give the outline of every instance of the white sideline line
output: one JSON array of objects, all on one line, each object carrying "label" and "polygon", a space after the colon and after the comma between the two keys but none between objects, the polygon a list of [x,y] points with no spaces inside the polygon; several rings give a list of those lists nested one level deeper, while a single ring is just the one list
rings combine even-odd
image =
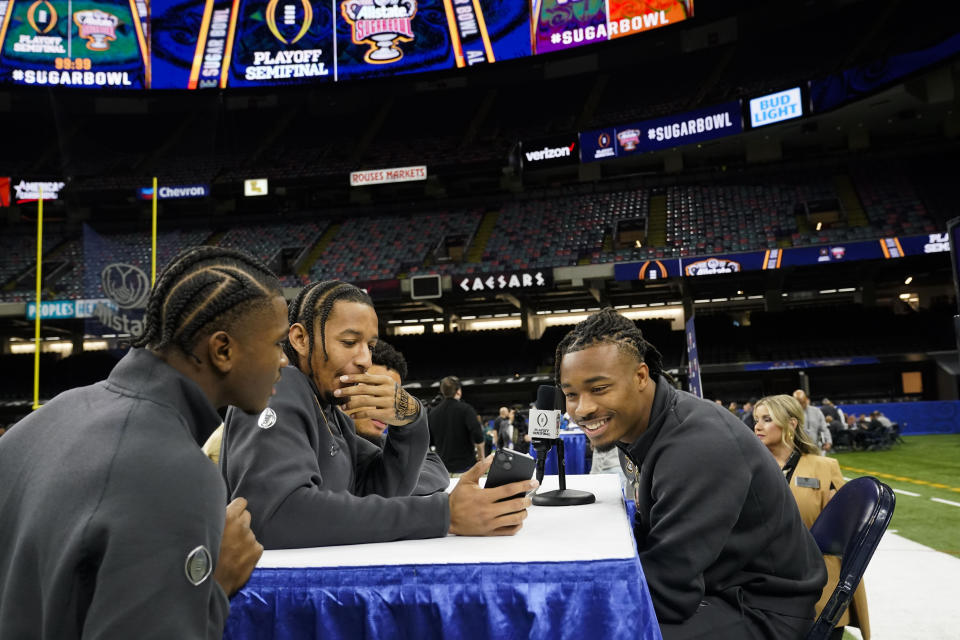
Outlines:
[{"label": "white sideline line", "polygon": [[935,498],[931,498],[931,500],[936,502],[945,504],[957,507],[960,507],[960,503],[955,502],[943,499],[937,498],[933,497]]},{"label": "white sideline line", "polygon": [[892,490],[896,493],[901,494],[913,497],[921,497],[921,494],[905,490],[899,489],[894,489]]}]

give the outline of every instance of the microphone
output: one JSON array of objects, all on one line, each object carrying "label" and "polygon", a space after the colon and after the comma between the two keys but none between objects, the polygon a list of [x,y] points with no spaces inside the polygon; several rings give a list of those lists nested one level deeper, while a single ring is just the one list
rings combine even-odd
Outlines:
[{"label": "microphone", "polygon": [[535,494],[532,499],[534,505],[549,506],[564,506],[595,503],[595,497],[592,493],[566,488],[564,449],[563,441],[559,435],[559,427],[563,397],[558,388],[550,385],[539,385],[535,408],[530,410],[529,423],[529,430],[537,456],[536,474],[538,482],[542,482],[548,453],[556,444],[558,462],[559,490]]},{"label": "microphone", "polygon": [[540,385],[538,389],[536,405],[529,413],[529,431],[537,457],[536,475],[538,482],[542,483],[547,455],[559,436],[559,426],[560,412],[558,408],[558,391],[555,387],[548,385]]}]

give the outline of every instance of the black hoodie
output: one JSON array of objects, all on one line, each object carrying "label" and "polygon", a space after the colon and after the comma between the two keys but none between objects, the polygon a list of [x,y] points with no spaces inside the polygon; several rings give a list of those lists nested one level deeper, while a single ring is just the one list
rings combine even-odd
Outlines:
[{"label": "black hoodie", "polygon": [[704,596],[717,596],[739,608],[744,607],[813,620],[814,608],[827,578],[822,555],[802,520],[799,511],[775,459],[754,434],[725,408],[674,388],[662,377],[658,379],[647,430],[631,445],[620,444],[622,465],[634,482],[636,505],[634,528],[640,559],[660,623],[680,623],[693,616]]}]

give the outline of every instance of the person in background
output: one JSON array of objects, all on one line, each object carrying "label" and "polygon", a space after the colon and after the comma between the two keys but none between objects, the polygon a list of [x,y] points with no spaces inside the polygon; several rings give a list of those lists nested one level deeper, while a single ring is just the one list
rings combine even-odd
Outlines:
[{"label": "person in background", "polygon": [[821,450],[821,455],[825,455],[832,447],[832,435],[826,421],[823,413],[817,407],[813,406],[807,394],[802,389],[798,389],[793,392],[793,396],[800,404],[804,411],[805,419],[804,428],[808,440]]},{"label": "person in background", "polygon": [[[366,372],[375,375],[386,375],[402,386],[404,380],[408,374],[408,365],[402,353],[383,340],[378,340],[371,352],[372,364]],[[448,489],[450,477],[438,455],[434,452],[428,450],[417,485],[412,494],[416,496],[427,495]],[[386,446],[386,423],[370,418],[358,418],[354,421],[357,434],[382,449]],[[359,409],[344,411],[350,416],[357,414]]]},{"label": "person in background", "polygon": [[238,496],[228,506],[222,480],[198,446],[221,421],[216,409],[230,404],[255,413],[264,409],[287,361],[281,345],[287,333],[286,305],[278,279],[263,264],[242,251],[203,245],[182,253],[163,270],[150,294],[144,317],[144,332],[103,382],[64,392],[13,426],[0,442],[0,638],[222,638],[230,597],[246,583],[263,549],[250,530],[246,501]]},{"label": "person in background", "polygon": [[430,440],[450,473],[461,473],[467,470],[478,460],[482,460],[485,455],[483,430],[475,409],[470,405],[462,400],[462,385],[456,376],[447,376],[441,380],[439,387],[444,400],[430,411],[429,418]]},{"label": "person in background", "polygon": [[505,406],[499,408],[499,415],[494,421],[493,431],[495,432],[497,448],[508,448],[513,449],[513,422],[510,409]]},{"label": "person in background", "polygon": [[[758,437],[779,464],[796,501],[805,525],[811,527],[827,503],[844,483],[838,462],[834,458],[822,457],[818,448],[810,442],[803,428],[805,417],[804,410],[795,398],[784,394],[764,398],[757,402],[754,411],[757,421],[754,428]],[[850,606],[840,619],[831,639],[840,640],[843,636],[843,626],[854,626],[860,629],[864,640],[869,640],[870,632],[865,586],[862,580],[855,593]],[[839,581],[841,559],[835,556],[824,556],[828,578],[815,610],[819,615]]]},{"label": "person in background", "polygon": [[753,408],[756,402],[756,398],[750,398],[747,403],[744,404],[741,419],[748,427],[752,429],[754,425]]},{"label": "person in background", "polygon": [[529,434],[529,427],[526,419],[523,414],[523,408],[519,405],[514,405],[510,410],[509,416],[512,422],[513,434],[513,439],[516,450],[524,452],[528,449],[531,442],[531,437]]},{"label": "person in background", "polygon": [[825,418],[831,418],[833,423],[841,429],[845,428],[846,421],[843,411],[838,407],[828,398],[824,398],[820,408]]},{"label": "person in background", "polygon": [[724,407],[674,389],[662,371],[662,358],[632,321],[607,308],[588,317],[563,338],[556,349],[555,379],[566,397],[566,409],[597,451],[618,449],[637,504],[633,532],[664,640],[693,638],[790,640],[804,637],[813,621],[814,606],[827,576],[817,545],[801,520],[779,470],[755,436]]}]

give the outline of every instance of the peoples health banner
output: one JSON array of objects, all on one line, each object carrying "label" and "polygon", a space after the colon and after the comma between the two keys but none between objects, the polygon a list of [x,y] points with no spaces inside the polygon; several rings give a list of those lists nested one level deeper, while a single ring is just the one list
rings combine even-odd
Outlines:
[{"label": "peoples health banner", "polygon": [[738,134],[743,130],[741,101],[735,101],[675,115],[580,133],[581,151],[581,162],[585,163],[614,158],[626,157],[646,152],[671,148]]}]

